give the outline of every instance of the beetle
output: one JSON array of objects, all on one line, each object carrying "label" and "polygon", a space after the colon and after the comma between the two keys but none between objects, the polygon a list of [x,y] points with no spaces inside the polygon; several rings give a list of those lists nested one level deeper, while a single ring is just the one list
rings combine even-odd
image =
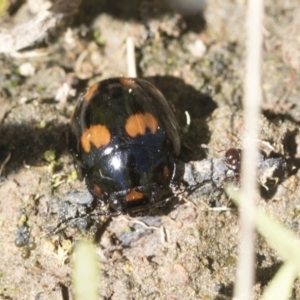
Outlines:
[{"label": "beetle", "polygon": [[160,91],[148,81],[141,79],[121,77],[106,79],[91,86],[79,100],[72,115],[69,138],[69,147],[74,160],[76,169],[80,179],[85,179],[87,187],[92,196],[103,205],[108,204],[111,211],[117,214],[126,213],[133,215],[140,212],[148,211],[157,206],[161,206],[167,201],[174,196],[174,192],[178,187],[183,176],[178,158],[180,151],[180,142],[179,127],[172,108]]}]

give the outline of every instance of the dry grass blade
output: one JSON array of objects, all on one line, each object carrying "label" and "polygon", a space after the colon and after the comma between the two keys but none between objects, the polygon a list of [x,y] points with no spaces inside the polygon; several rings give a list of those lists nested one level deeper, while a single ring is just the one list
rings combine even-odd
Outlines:
[{"label": "dry grass blade", "polygon": [[257,142],[259,129],[259,120],[260,104],[262,96],[261,87],[261,66],[262,44],[262,22],[263,4],[262,0],[254,0],[248,1],[247,20],[247,32],[246,67],[246,73],[244,85],[244,134],[242,164],[242,175],[241,180],[242,186],[241,195],[243,200],[240,207],[240,216],[241,234],[239,248],[239,256],[238,260],[236,282],[234,294],[234,299],[252,299],[252,292],[254,281],[254,203],[257,187],[257,170],[258,148]]}]

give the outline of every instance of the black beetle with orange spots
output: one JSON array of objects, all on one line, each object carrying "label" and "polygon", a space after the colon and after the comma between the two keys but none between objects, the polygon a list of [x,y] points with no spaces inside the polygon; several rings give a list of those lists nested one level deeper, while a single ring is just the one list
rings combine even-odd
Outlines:
[{"label": "black beetle with orange spots", "polygon": [[[92,198],[109,207],[109,212],[102,212],[104,215],[126,213],[131,215],[146,214],[163,205],[174,196],[186,191],[191,192],[196,191],[200,194],[206,194],[223,187],[224,183],[231,181],[239,186],[241,150],[232,148],[227,150],[223,158],[213,159],[184,163],[179,160],[180,146],[179,126],[171,107],[159,90],[150,83],[142,79],[122,78],[111,78],[98,83],[90,87],[84,96],[80,98],[72,117],[69,144],[79,176],[86,181],[87,186]],[[287,165],[285,157],[269,157],[261,156],[258,162],[258,179],[262,186],[266,187],[270,179],[283,180],[287,175]],[[182,183],[185,188],[178,190]]]},{"label": "black beetle with orange spots", "polygon": [[71,123],[71,131],[69,140],[70,150],[74,158],[78,174],[84,179],[91,194],[103,204],[109,204],[111,211],[118,213],[128,213],[133,214],[138,211],[149,211],[153,207],[158,206],[174,195],[174,191],[183,178],[179,167],[177,157],[180,151],[180,141],[178,124],[171,107],[159,90],[150,83],[142,79],[120,78],[112,78],[91,86],[83,97],[81,97],[74,111]]}]

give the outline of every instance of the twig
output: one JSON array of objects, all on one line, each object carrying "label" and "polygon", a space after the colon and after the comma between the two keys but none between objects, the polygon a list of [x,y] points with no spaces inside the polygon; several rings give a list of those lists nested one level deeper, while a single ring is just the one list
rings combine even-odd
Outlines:
[{"label": "twig", "polygon": [[26,23],[18,25],[6,32],[0,32],[0,53],[9,53],[14,52],[33,45],[35,42],[43,40],[47,36],[48,32],[56,27],[61,19],[66,16],[75,13],[77,9],[81,2],[81,0],[74,0],[72,1],[58,0],[50,10],[44,11],[39,12],[36,16]]}]

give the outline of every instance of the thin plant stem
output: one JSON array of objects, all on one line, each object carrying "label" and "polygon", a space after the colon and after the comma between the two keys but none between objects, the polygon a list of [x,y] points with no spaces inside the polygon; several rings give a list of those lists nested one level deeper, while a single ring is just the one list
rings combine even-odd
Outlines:
[{"label": "thin plant stem", "polygon": [[257,178],[258,145],[257,141],[259,136],[259,117],[261,100],[262,96],[261,85],[262,36],[263,0],[249,0],[247,10],[247,36],[246,59],[246,71],[244,85],[244,133],[242,163],[241,190],[242,200],[240,208],[240,234],[239,255],[238,259],[236,281],[234,293],[234,299],[242,300],[243,299],[253,299],[253,289],[255,270],[255,241],[254,218],[255,199],[258,195],[257,190]]}]

